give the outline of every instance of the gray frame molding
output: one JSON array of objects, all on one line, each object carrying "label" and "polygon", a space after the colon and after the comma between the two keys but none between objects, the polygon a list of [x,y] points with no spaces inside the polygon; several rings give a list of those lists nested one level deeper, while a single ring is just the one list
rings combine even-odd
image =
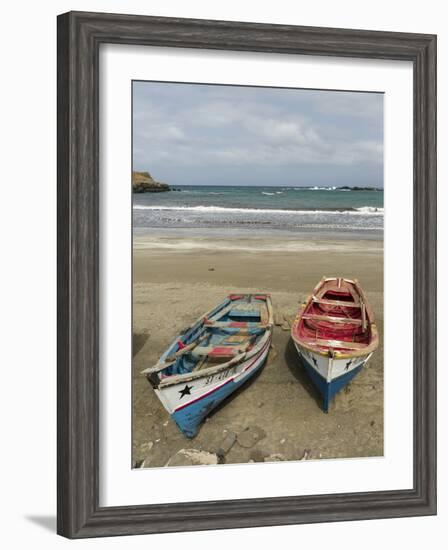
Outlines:
[{"label": "gray frame molding", "polygon": [[[323,28],[96,13],[71,12],[58,16],[58,399],[58,534],[71,538],[169,532],[429,515],[436,514],[436,36],[430,35]],[[407,60],[413,62],[414,72],[414,472],[414,489],[363,493],[322,495],[117,507],[98,507],[98,248],[98,119],[98,52],[101,43],[128,44],[353,57],[357,58]]]}]

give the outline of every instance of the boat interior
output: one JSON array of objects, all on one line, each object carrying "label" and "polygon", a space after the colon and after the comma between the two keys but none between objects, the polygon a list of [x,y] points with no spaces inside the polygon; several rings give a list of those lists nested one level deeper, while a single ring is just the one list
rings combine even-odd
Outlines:
[{"label": "boat interior", "polygon": [[331,348],[360,348],[369,344],[371,336],[370,323],[366,306],[362,296],[358,291],[355,283],[341,278],[328,279],[318,286],[302,314],[298,329],[299,338],[325,346],[327,341],[331,340]]},{"label": "boat interior", "polygon": [[231,295],[227,300],[212,312],[187,330],[179,340],[175,341],[161,359],[167,366],[159,371],[159,375],[162,379],[170,376],[195,372],[227,362],[254,347],[265,332],[269,321],[269,315],[265,295]]}]

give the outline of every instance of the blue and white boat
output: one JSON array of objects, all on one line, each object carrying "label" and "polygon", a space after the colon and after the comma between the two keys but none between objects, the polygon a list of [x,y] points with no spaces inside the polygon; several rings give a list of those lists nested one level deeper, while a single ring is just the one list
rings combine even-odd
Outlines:
[{"label": "blue and white boat", "polygon": [[301,308],[291,328],[291,336],[304,366],[312,382],[323,397],[323,411],[328,412],[332,398],[354,378],[369,359],[378,346],[378,334],[373,312],[357,280],[323,277]]},{"label": "blue and white boat", "polygon": [[222,303],[201,317],[182,334],[177,337],[162,355],[156,365],[143,371],[158,397],[179,428],[187,437],[192,438],[197,434],[201,423],[208,413],[257,372],[264,364],[271,345],[273,326],[273,312],[270,296],[265,294],[232,294]]}]

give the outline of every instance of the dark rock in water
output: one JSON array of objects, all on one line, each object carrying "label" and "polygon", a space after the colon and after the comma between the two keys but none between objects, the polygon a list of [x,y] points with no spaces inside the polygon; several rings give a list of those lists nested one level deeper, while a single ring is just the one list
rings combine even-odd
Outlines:
[{"label": "dark rock in water", "polygon": [[211,267],[212,268],[208,268],[208,271],[215,271],[215,268]]},{"label": "dark rock in water", "polygon": [[357,186],[342,186],[337,188],[337,189],[342,190],[361,191],[378,191],[383,190],[375,187]]},{"label": "dark rock in water", "polygon": [[266,432],[262,429],[257,426],[248,426],[245,430],[238,434],[237,439],[238,442],[242,447],[249,448],[253,447],[256,443],[266,437]]},{"label": "dark rock in water", "polygon": [[159,192],[163,192],[172,190],[167,184],[155,181],[149,173],[150,172],[135,172],[135,170],[132,174],[132,187],[134,193]]}]

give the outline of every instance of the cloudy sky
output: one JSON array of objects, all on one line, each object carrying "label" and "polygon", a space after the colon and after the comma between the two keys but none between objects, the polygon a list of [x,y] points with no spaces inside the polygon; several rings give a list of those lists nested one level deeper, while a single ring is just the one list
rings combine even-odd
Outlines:
[{"label": "cloudy sky", "polygon": [[382,94],[289,89],[146,82],[133,82],[133,170],[149,171],[154,178],[172,185],[235,185],[326,186],[339,185],[383,186],[383,98]]}]

